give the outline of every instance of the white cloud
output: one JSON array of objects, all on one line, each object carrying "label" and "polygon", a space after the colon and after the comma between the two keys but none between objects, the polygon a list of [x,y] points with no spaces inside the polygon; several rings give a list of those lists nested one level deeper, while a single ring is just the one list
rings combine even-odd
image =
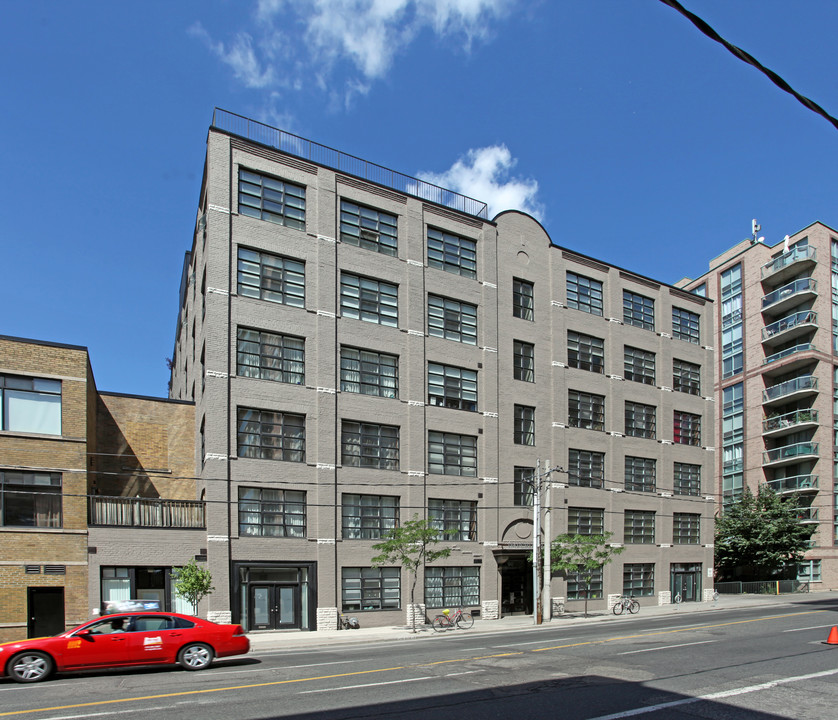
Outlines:
[{"label": "white cloud", "polygon": [[274,83],[274,73],[272,67],[264,67],[258,58],[250,35],[246,33],[238,33],[229,47],[220,42],[215,43],[203,26],[198,22],[189,28],[190,34],[203,40],[214,54],[232,69],[236,78],[249,88],[266,88]]},{"label": "white cloud", "polygon": [[417,177],[431,183],[487,203],[490,218],[504,210],[516,209],[528,213],[540,221],[543,217],[543,205],[537,200],[538,184],[536,180],[510,176],[511,171],[517,163],[504,144],[470,150],[443,173],[420,173]]}]

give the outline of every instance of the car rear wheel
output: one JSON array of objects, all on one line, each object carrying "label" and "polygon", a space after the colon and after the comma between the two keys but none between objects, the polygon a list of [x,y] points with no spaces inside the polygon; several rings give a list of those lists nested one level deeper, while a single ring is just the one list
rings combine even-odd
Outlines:
[{"label": "car rear wheel", "polygon": [[178,662],[185,670],[195,671],[204,669],[210,665],[214,657],[213,649],[208,645],[201,643],[192,643],[182,648],[178,655]]},{"label": "car rear wheel", "polygon": [[7,675],[15,681],[21,683],[28,683],[37,682],[46,679],[53,672],[53,662],[50,656],[44,653],[36,651],[29,651],[14,656],[7,665]]}]

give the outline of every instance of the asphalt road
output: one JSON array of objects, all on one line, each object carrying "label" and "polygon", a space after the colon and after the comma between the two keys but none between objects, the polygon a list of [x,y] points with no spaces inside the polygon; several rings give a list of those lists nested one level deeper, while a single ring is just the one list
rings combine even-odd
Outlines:
[{"label": "asphalt road", "polygon": [[838,625],[838,603],[816,599],[795,605],[625,619],[617,622],[479,634],[462,631],[406,641],[369,642],[308,650],[270,651],[218,661],[207,671],[193,673],[171,668],[104,672],[59,676],[45,683],[23,686],[0,680],[0,718],[152,720],[187,717],[215,720],[380,718],[462,720],[504,718],[610,719],[636,717],[652,720],[691,718],[802,718],[824,720],[838,717],[838,646],[824,644],[831,626]]}]

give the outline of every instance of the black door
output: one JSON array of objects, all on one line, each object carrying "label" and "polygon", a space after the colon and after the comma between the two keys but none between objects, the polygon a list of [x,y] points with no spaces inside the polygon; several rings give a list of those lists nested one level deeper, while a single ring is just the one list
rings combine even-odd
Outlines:
[{"label": "black door", "polygon": [[65,630],[64,598],[64,587],[29,587],[27,595],[28,601],[28,637],[44,637],[59,634]]},{"label": "black door", "polygon": [[300,628],[300,589],[298,585],[251,584],[249,590],[249,630]]}]

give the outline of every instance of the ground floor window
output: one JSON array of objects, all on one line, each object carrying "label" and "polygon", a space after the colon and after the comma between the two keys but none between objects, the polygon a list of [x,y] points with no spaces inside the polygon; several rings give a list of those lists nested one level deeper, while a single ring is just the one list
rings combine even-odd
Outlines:
[{"label": "ground floor window", "polygon": [[633,595],[638,597],[651,596],[654,594],[654,564],[650,563],[645,563],[641,564],[624,564],[623,569],[623,595]]},{"label": "ground floor window", "polygon": [[174,593],[174,583],[171,576],[172,567],[101,567],[101,613],[124,612],[142,610],[155,610],[193,614],[193,607],[185,600]]},{"label": "ground floor window", "polygon": [[399,567],[365,568],[342,568],[342,611],[377,610],[398,609],[400,605],[400,582],[401,572]]},{"label": "ground floor window", "polygon": [[815,559],[798,563],[797,568],[797,579],[802,582],[821,582],[821,559]]},{"label": "ground floor window", "polygon": [[[581,600],[586,598],[586,576],[580,573],[569,573],[567,576],[567,596],[568,600]],[[593,573],[590,579],[590,586],[587,590],[587,599],[599,599],[603,597],[603,573],[601,568]]]},{"label": "ground floor window", "polygon": [[425,599],[426,607],[431,608],[467,606],[475,606],[480,604],[479,567],[428,567],[425,571]]}]

